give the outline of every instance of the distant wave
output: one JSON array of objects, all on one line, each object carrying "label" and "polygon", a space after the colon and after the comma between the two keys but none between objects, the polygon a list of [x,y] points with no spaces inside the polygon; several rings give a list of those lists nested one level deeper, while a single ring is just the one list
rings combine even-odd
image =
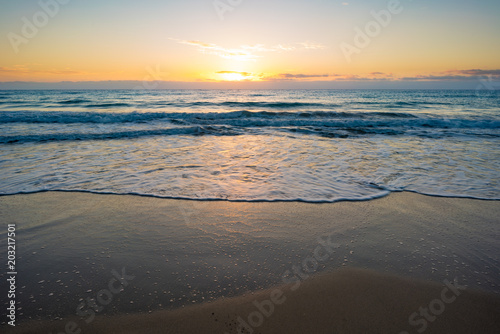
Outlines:
[{"label": "distant wave", "polygon": [[[294,109],[298,111],[313,110],[327,110],[332,111],[351,108],[356,109],[403,109],[416,110],[447,106],[457,105],[457,100],[453,103],[448,102],[394,101],[371,101],[359,100],[345,101],[341,103],[324,102],[270,101],[234,101],[228,100],[219,102],[213,101],[183,101],[179,100],[173,101],[164,100],[148,101],[145,104],[141,99],[135,101],[133,97],[121,99],[121,101],[91,100],[84,98],[78,98],[56,101],[46,98],[34,101],[10,99],[6,100],[4,96],[4,101],[5,105],[11,105],[13,109],[25,106],[33,108],[43,108],[56,106],[73,108],[78,107],[88,109],[105,109],[109,110],[126,108],[155,109],[168,107],[182,110],[203,109],[221,109],[225,110],[229,109],[268,110],[266,111]],[[256,94],[249,96],[264,97],[267,95],[260,95]],[[3,106],[4,110],[7,108]]]},{"label": "distant wave", "polygon": [[229,112],[187,113],[149,112],[129,112],[125,113],[109,112],[68,112],[0,111],[0,123],[58,123],[65,124],[104,123],[141,123],[155,121],[163,121],[175,124],[228,125],[244,127],[249,126],[282,126],[305,125],[332,126],[342,126],[351,121],[355,126],[370,127],[385,124],[392,126],[419,126],[441,128],[500,128],[500,121],[496,119],[462,118],[455,116],[451,118],[445,118],[434,115],[405,113],[401,112],[340,112],[322,111],[300,112],[280,112],[240,110]]},{"label": "distant wave", "polygon": [[317,119],[283,118],[279,119],[265,118],[242,119],[238,118],[220,118],[215,123],[213,119],[206,118],[172,119],[166,124],[157,124],[149,129],[145,125],[129,126],[125,131],[121,126],[105,127],[102,132],[95,132],[95,127],[81,126],[66,132],[38,133],[34,131],[30,134],[0,135],[0,144],[11,144],[65,141],[105,140],[130,139],[153,136],[176,136],[180,135],[195,136],[235,136],[249,134],[264,134],[270,131],[292,134],[301,134],[329,138],[346,138],[378,135],[391,136],[404,135],[418,137],[435,138],[455,136],[477,136],[500,137],[500,122],[473,121],[457,120],[452,121],[446,120],[415,119],[381,118],[375,120],[363,119]]},{"label": "distant wave", "polygon": [[127,103],[99,103],[97,104],[89,104],[84,106],[87,108],[106,108],[123,107],[130,107],[131,105]]},{"label": "distant wave", "polygon": [[[293,102],[275,101],[271,102],[257,101],[248,101],[246,102],[234,101],[214,102],[208,101],[182,102],[178,101],[174,102],[160,101],[152,103],[148,102],[147,107],[164,107],[166,106],[178,108],[191,108],[195,107],[197,108],[201,107],[214,108],[232,108],[243,109],[247,108],[250,109],[254,108],[267,109],[297,109],[299,110],[305,108],[321,108],[319,107],[329,108],[340,107],[339,104],[304,102]],[[92,107],[91,105],[86,107]]]},{"label": "distant wave", "polygon": [[[320,107],[326,105],[323,103],[299,102],[243,102],[228,101],[224,102],[215,104],[216,106],[220,105],[221,106],[227,106],[237,108],[255,107],[262,108],[280,108],[284,109],[289,108],[314,107]],[[212,103],[201,102],[196,102],[192,105],[199,105],[208,106]],[[328,106],[338,106],[336,105],[330,105]]]},{"label": "distant wave", "polygon": [[254,134],[285,133],[291,136],[310,135],[331,138],[343,138],[378,135],[395,136],[399,135],[438,138],[457,136],[500,137],[499,100],[487,100],[474,98],[474,91],[435,91],[431,92],[415,91],[404,92],[392,91],[248,91],[241,92],[231,91],[140,91],[74,91],[36,91],[30,92],[10,92],[2,95],[10,97],[0,101],[0,143],[8,144],[82,140],[99,140],[180,135],[194,136],[201,135],[213,135],[228,136],[244,134]]},{"label": "distant wave", "polygon": [[337,103],[319,102],[304,102],[268,101],[249,101],[243,102],[235,101],[213,102],[207,101],[185,102],[163,102],[159,101],[150,105],[168,106],[181,108],[202,107],[210,107],[215,108],[226,107],[242,109],[252,109],[256,108],[269,109],[291,109],[302,110],[305,108],[317,108],[330,109],[354,106],[362,106],[367,105],[385,108],[407,108],[411,109],[420,108],[428,108],[434,106],[441,106],[452,105],[452,103],[444,102],[437,102],[403,101],[397,102],[375,101],[353,101],[345,102],[341,104]]},{"label": "distant wave", "polygon": [[232,119],[263,119],[302,120],[306,118],[329,119],[347,119],[351,118],[370,119],[390,118],[411,119],[423,118],[419,115],[415,115],[410,113],[392,112],[339,112],[323,111],[301,112],[276,112],[239,110],[241,111],[223,112],[192,113],[175,112],[171,113],[165,112],[130,112],[126,113],[106,112],[54,112],[48,111],[44,112],[26,111],[0,111],[0,124],[5,123],[61,123],[65,124],[78,123],[120,123],[141,122],[159,120],[182,120],[187,122],[210,121],[220,121]]},{"label": "distant wave", "polygon": [[5,144],[43,142],[66,141],[102,140],[117,139],[130,139],[142,137],[155,136],[184,135],[205,135],[209,134],[216,135],[234,135],[237,133],[226,131],[229,129],[218,129],[215,127],[184,127],[182,128],[177,128],[153,130],[121,131],[102,133],[63,133],[47,134],[29,135],[7,136],[0,136],[0,144]]},{"label": "distant wave", "polygon": [[92,101],[84,99],[73,99],[69,100],[60,101],[57,103],[64,105],[82,104],[85,103],[91,103]]}]

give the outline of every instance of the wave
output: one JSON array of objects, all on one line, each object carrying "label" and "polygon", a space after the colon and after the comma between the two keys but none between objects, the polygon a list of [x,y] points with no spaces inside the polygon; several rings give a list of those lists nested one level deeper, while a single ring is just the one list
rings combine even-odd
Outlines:
[{"label": "wave", "polygon": [[119,102],[117,103],[106,103],[90,104],[84,106],[87,108],[105,108],[124,107],[130,107],[133,105],[126,103]]},{"label": "wave", "polygon": [[65,105],[76,105],[86,103],[91,103],[92,101],[84,99],[73,99],[69,100],[59,101],[58,104]]},{"label": "wave", "polygon": [[[264,108],[279,108],[284,109],[289,108],[312,107],[321,107],[327,105],[324,103],[300,102],[242,102],[227,101],[219,104],[222,106],[227,106],[237,108],[253,107]],[[340,106],[336,104],[327,104],[331,107]]]},{"label": "wave", "polygon": [[10,135],[0,136],[0,144],[45,143],[49,142],[82,141],[133,139],[156,136],[215,136],[266,135],[282,133],[293,135],[304,135],[328,138],[337,138],[342,139],[376,135],[391,136],[409,136],[425,138],[439,138],[456,136],[493,137],[500,138],[500,132],[481,129],[450,129],[441,125],[424,123],[419,126],[407,127],[391,125],[391,123],[367,124],[350,122],[334,124],[330,123],[317,125],[305,124],[292,124],[275,126],[262,122],[260,123],[246,124],[246,127],[225,124],[209,125],[196,125],[186,126],[185,124],[175,127],[156,129],[121,130],[120,128],[97,133],[88,131],[88,128],[78,132],[47,133],[24,135]]},{"label": "wave", "polygon": [[338,104],[306,102],[289,102],[279,101],[269,102],[249,101],[245,102],[235,101],[213,102],[207,101],[183,102],[176,101],[175,102],[158,101],[153,103],[149,103],[144,107],[167,106],[181,108],[206,107],[213,108],[222,108],[227,107],[232,108],[243,109],[247,108],[250,109],[254,108],[271,109],[290,109],[313,108],[321,107],[326,108],[342,107]]},{"label": "wave", "polygon": [[223,126],[193,126],[191,127],[170,128],[164,129],[140,130],[119,131],[100,133],[85,133],[81,132],[65,133],[58,133],[23,135],[0,136],[0,144],[42,143],[51,142],[74,141],[102,140],[123,139],[131,139],[143,137],[160,136],[188,135],[195,136],[209,135],[230,136],[239,135],[243,133],[231,128]]},{"label": "wave", "polygon": [[234,119],[303,119],[307,118],[330,119],[340,119],[357,118],[366,119],[389,118],[414,119],[421,118],[422,116],[408,113],[388,112],[340,112],[324,111],[302,112],[280,112],[258,111],[238,110],[240,111],[224,112],[190,113],[168,112],[130,112],[126,113],[106,112],[54,112],[48,111],[44,112],[26,111],[0,111],[0,124],[5,123],[60,123],[64,124],[79,123],[127,123],[142,122],[160,120],[182,120],[188,122],[194,122],[202,120],[211,121]]},{"label": "wave", "polygon": [[[105,191],[82,189],[62,189],[55,188],[51,189],[47,189],[26,191],[22,191],[7,193],[0,192],[0,197],[18,195],[34,194],[51,192],[72,193],[86,193],[102,195],[135,196],[154,198],[169,199],[196,201],[207,201],[212,202],[216,201],[231,202],[266,203],[264,202],[293,202],[316,203],[331,203],[347,201],[350,202],[357,202],[366,201],[383,198],[391,194],[392,191],[380,188],[380,192],[371,195],[359,196],[340,196],[336,198],[332,198],[318,199],[298,197],[296,198],[268,198],[264,197],[260,198],[229,198],[225,197],[173,196],[155,194],[151,193],[134,192]],[[429,196],[442,197],[454,197],[454,196],[444,195],[431,195]],[[456,196],[460,198],[468,198],[475,199],[477,197],[463,196]],[[492,199],[486,198],[484,200],[490,200]],[[402,191],[393,191],[397,193]],[[414,191],[408,191],[412,192],[418,193]]]},{"label": "wave", "polygon": [[275,101],[270,102],[260,101],[248,101],[244,102],[238,101],[210,102],[212,101],[180,102],[179,101],[173,102],[158,101],[154,103],[148,103],[146,106],[152,107],[157,106],[168,106],[182,108],[202,107],[221,108],[227,107],[241,109],[252,109],[256,108],[269,109],[295,109],[300,110],[306,108],[319,108],[330,109],[360,105],[362,106],[366,105],[385,108],[397,108],[402,109],[406,108],[410,109],[421,108],[429,108],[433,106],[444,106],[453,105],[452,103],[444,102],[437,102],[403,101],[395,102],[373,101],[352,101],[340,103],[314,102],[297,102]]},{"label": "wave", "polygon": [[[198,98],[194,100],[177,98],[173,100],[159,98],[151,100],[138,99],[134,96],[109,99],[94,98],[86,96],[75,97],[68,96],[62,100],[44,97],[35,100],[37,101],[11,98],[0,101],[3,111],[19,109],[24,107],[34,110],[42,108],[54,109],[60,107],[84,110],[93,109],[98,111],[103,109],[120,111],[124,109],[134,108],[141,110],[163,109],[168,108],[174,111],[219,110],[248,110],[257,111],[261,110],[272,111],[290,110],[297,111],[314,111],[326,110],[330,111],[351,110],[361,110],[374,111],[385,110],[420,111],[446,108],[468,104],[463,101],[448,102],[444,101],[396,101],[387,100],[371,101],[355,99],[334,103],[330,100],[318,101],[287,101],[282,99],[274,101],[241,101],[229,100],[219,101],[211,99],[205,101]],[[255,94],[250,96],[266,98],[264,94]]]},{"label": "wave", "polygon": [[[134,97],[126,98],[121,101],[112,100],[108,101],[87,99],[79,97],[67,99],[61,101],[47,100],[44,99],[35,101],[18,100],[12,99],[1,101],[6,105],[12,105],[12,108],[22,106],[34,108],[52,107],[56,106],[65,107],[78,107],[88,109],[111,109],[129,108],[134,107],[143,109],[170,108],[176,108],[184,110],[188,110],[204,108],[211,109],[222,109],[226,110],[230,108],[254,110],[258,109],[269,110],[283,110],[292,109],[303,111],[307,109],[318,110],[328,110],[332,111],[342,109],[356,108],[360,109],[408,109],[413,110],[426,109],[434,107],[443,107],[457,105],[457,103],[442,102],[400,101],[369,101],[357,100],[345,101],[341,103],[323,102],[271,101],[234,101],[228,100],[219,102],[215,101],[199,101],[189,102],[177,100],[173,101],[164,100],[148,101],[134,100]],[[265,95],[251,95],[254,96],[267,96]]]},{"label": "wave", "polygon": [[265,197],[259,198],[240,198],[214,197],[185,196],[163,195],[151,193],[132,191],[113,191],[93,190],[74,188],[76,189],[67,189],[57,188],[10,192],[0,192],[0,197],[19,195],[34,194],[51,192],[70,193],[86,193],[102,195],[131,196],[136,196],[152,198],[170,199],[196,201],[200,202],[205,201],[212,202],[216,201],[229,202],[246,202],[250,203],[281,202],[325,203],[350,202],[360,202],[369,201],[386,197],[394,193],[413,193],[431,197],[448,198],[473,199],[487,201],[499,201],[500,197],[496,196],[485,196],[462,194],[458,194],[435,191],[420,191],[408,189],[397,190],[393,190],[382,187],[375,187],[380,191],[370,195],[358,196],[341,196],[334,198],[326,198],[322,199],[302,197],[280,198]]},{"label": "wave", "polygon": [[296,125],[343,126],[349,122],[353,125],[369,127],[385,124],[389,126],[413,126],[440,128],[500,128],[500,120],[487,118],[441,117],[429,114],[416,114],[397,112],[339,112],[323,111],[301,112],[279,112],[239,110],[241,111],[200,113],[136,112],[121,113],[111,112],[45,112],[23,111],[10,112],[0,111],[0,124],[15,123],[77,124],[94,123],[100,124],[121,123],[142,123],[158,121],[168,122],[174,124],[224,125],[239,126],[291,126]]}]

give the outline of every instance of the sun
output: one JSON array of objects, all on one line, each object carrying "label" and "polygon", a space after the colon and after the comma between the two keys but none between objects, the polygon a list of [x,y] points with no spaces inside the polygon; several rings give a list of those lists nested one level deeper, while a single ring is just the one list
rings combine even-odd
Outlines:
[{"label": "sun", "polygon": [[221,82],[224,81],[228,82],[251,81],[260,81],[261,76],[257,74],[251,72],[239,71],[231,71],[225,70],[211,73],[207,77],[213,80]]},{"label": "sun", "polygon": [[221,80],[226,81],[240,81],[246,79],[248,79],[248,76],[246,76],[243,74],[235,72],[231,72],[233,73],[219,73]]}]

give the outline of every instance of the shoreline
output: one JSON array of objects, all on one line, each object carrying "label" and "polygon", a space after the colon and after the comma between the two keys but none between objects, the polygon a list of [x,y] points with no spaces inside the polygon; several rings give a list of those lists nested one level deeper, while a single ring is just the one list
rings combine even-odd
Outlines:
[{"label": "shoreline", "polygon": [[99,195],[122,196],[131,196],[169,200],[184,201],[207,202],[220,202],[243,203],[295,203],[318,204],[331,204],[343,202],[361,202],[372,201],[396,194],[413,194],[421,196],[430,197],[454,199],[460,199],[486,201],[500,202],[500,198],[482,198],[471,196],[427,194],[409,190],[395,191],[386,190],[387,193],[371,197],[356,199],[346,199],[348,198],[337,199],[333,201],[321,200],[317,201],[298,199],[270,199],[272,200],[258,199],[254,200],[250,199],[198,198],[164,196],[151,194],[129,193],[118,193],[101,191],[85,190],[71,190],[57,189],[55,190],[42,190],[22,192],[7,194],[0,194],[0,198],[5,197],[40,194],[45,193],[59,193],[90,194]]}]

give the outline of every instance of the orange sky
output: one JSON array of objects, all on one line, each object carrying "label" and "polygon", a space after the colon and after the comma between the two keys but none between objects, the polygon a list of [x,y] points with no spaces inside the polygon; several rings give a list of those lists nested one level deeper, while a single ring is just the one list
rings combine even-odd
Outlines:
[{"label": "orange sky", "polygon": [[488,76],[499,77],[500,61],[499,24],[500,5],[498,1],[430,1],[332,1],[327,3],[319,0],[233,1],[221,0],[217,2],[200,0],[174,1],[144,1],[131,4],[116,0],[103,1],[45,0],[34,2],[0,0],[0,29],[4,37],[0,41],[0,81],[39,81],[43,82],[128,80],[201,82],[222,81],[340,81],[380,79],[385,80],[461,80]]}]

